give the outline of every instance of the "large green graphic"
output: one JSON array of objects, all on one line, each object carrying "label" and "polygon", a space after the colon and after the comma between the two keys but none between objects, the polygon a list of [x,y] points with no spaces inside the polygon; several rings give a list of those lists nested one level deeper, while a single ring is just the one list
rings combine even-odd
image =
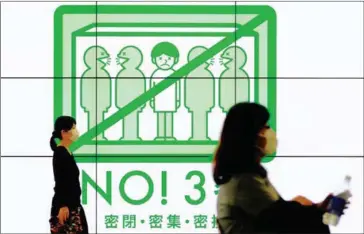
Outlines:
[{"label": "large green graphic", "polygon": [[[151,102],[151,106],[157,115],[157,136],[154,140],[176,140],[173,136],[173,115],[177,110],[180,105],[180,87],[179,85],[180,81],[177,82],[164,90],[154,98],[152,98]],[[151,76],[151,83],[150,87],[152,88],[162,81],[170,76],[175,72],[174,67],[178,62],[179,58],[179,52],[175,45],[171,43],[167,42],[162,42],[153,47],[151,55],[153,64],[154,64],[158,67]]]},{"label": "large green graphic", "polygon": [[[143,55],[141,51],[137,47],[133,46],[126,46],[121,50],[117,56],[118,61],[117,64],[121,65],[121,70],[117,73],[115,84],[116,89],[115,90],[116,105],[118,109],[122,109],[126,105],[142,94],[146,91],[145,76],[140,69],[140,65],[142,64],[143,60]],[[142,110],[144,106],[141,106],[131,113],[124,118],[123,125],[123,132],[121,140],[127,141],[131,141],[142,140],[139,136],[139,118],[138,114]],[[120,60],[125,60],[121,62]]]},{"label": "large green graphic", "polygon": [[[111,78],[109,73],[104,67],[108,64],[104,62],[103,63],[102,59],[108,59],[109,55],[103,47],[99,46],[92,46],[88,48],[84,54],[84,62],[87,68],[81,77],[80,92],[80,103],[82,107],[88,116],[88,128],[90,129],[98,124],[104,120],[104,113],[107,112],[111,105]],[[104,134],[102,133],[95,139],[100,140],[105,139]]]},{"label": "large green graphic", "polygon": [[[276,16],[274,10],[268,6],[225,6],[175,5],[171,6],[121,5],[60,6],[55,13],[55,40],[54,118],[63,115],[70,115],[76,118],[78,125],[85,123],[85,129],[77,142],[71,145],[78,162],[210,162],[218,140],[218,130],[221,126],[224,115],[233,104],[244,101],[254,101],[267,106],[272,116],[270,124],[276,130]],[[109,137],[112,129],[116,135]],[[265,161],[270,161],[274,157],[268,157]]]},{"label": "large green graphic", "polygon": [[[209,71],[210,62],[206,61],[187,75],[185,79],[185,105],[191,114],[191,138],[188,140],[197,141],[210,141],[210,138],[208,136],[208,114],[214,106],[214,91],[215,93],[214,84],[214,77],[210,70]],[[202,53],[207,51],[207,48],[201,46],[197,46],[192,48],[188,54],[188,62],[192,61]],[[197,99],[197,94],[199,96]]]}]

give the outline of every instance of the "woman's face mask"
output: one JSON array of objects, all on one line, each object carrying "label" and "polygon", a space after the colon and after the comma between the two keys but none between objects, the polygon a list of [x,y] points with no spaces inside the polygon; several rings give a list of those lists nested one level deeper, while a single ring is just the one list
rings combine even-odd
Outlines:
[{"label": "woman's face mask", "polygon": [[74,127],[71,131],[71,135],[70,140],[72,141],[76,141],[79,137],[79,133],[77,129],[75,128]]},{"label": "woman's face mask", "polygon": [[265,128],[259,135],[265,139],[265,145],[263,149],[262,149],[266,155],[270,155],[276,152],[277,146],[277,140],[275,131],[271,128]]}]

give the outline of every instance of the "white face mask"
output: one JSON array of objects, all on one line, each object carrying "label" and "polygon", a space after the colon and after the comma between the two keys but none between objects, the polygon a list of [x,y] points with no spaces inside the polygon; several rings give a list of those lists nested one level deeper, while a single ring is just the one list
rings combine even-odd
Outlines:
[{"label": "white face mask", "polygon": [[265,130],[263,134],[260,135],[265,138],[266,142],[264,149],[263,149],[265,154],[268,155],[270,155],[276,152],[277,146],[277,142],[276,133],[272,130],[274,129],[269,128]]},{"label": "white face mask", "polygon": [[76,141],[79,137],[79,133],[77,129],[75,128],[71,130],[72,135],[70,139],[73,141]]}]

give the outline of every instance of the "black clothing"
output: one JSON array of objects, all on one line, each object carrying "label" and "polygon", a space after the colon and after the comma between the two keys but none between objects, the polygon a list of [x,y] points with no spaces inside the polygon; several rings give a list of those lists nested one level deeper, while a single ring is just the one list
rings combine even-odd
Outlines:
[{"label": "black clothing", "polygon": [[315,206],[303,206],[296,202],[292,202],[283,200],[270,182],[266,176],[266,171],[261,168],[258,170],[254,170],[232,177],[227,183],[220,185],[218,200],[218,209],[217,220],[221,234],[262,233],[330,233],[329,227],[322,223],[322,216],[324,212]]},{"label": "black clothing", "polygon": [[330,233],[330,229],[327,225],[323,224],[322,219],[324,212],[315,206],[303,206],[297,202],[291,201],[286,201],[281,199],[270,207],[261,213],[256,220],[255,229],[258,232],[263,232],[267,233],[271,232],[278,233],[317,233],[323,234]]},{"label": "black clothing", "polygon": [[69,210],[70,220],[72,216],[77,218],[80,222],[79,226],[82,227],[82,231],[78,231],[74,233],[88,234],[88,226],[84,210],[81,204],[80,195],[81,197],[81,189],[79,179],[79,175],[80,173],[78,167],[74,158],[64,146],[58,146],[54,152],[53,159],[53,168],[55,183],[54,191],[55,193],[52,201],[51,216],[50,220],[51,229],[51,233],[58,233],[57,228],[60,232],[64,227],[58,223],[58,218],[57,218],[60,208],[64,207],[68,207]]},{"label": "black clothing", "polygon": [[55,185],[54,189],[55,193],[54,198],[53,196],[52,206],[59,208],[66,206],[70,208],[76,207],[81,203],[80,199],[81,193],[81,189],[79,179],[79,170],[74,158],[68,151],[65,147],[59,145],[54,152],[53,159],[53,169],[54,173]]}]

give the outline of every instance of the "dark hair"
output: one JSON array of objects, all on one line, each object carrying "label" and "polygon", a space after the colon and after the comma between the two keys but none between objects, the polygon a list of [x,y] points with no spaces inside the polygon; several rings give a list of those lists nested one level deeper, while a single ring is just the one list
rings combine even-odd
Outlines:
[{"label": "dark hair", "polygon": [[258,135],[267,123],[269,119],[269,112],[264,106],[254,103],[245,102],[243,103],[239,103],[234,106],[228,111],[222,130],[219,145],[215,153],[214,164],[214,170],[213,174],[215,183],[219,185],[228,182],[233,175],[251,171],[260,168],[260,162],[259,158],[263,154],[257,146],[261,143]]},{"label": "dark hair", "polygon": [[176,46],[173,44],[169,42],[162,42],[158,44],[152,49],[151,56],[153,58],[155,58],[162,55],[162,54],[166,54],[167,55],[175,58],[179,58],[179,52]]},{"label": "dark hair", "polygon": [[76,124],[76,120],[72,117],[68,116],[61,116],[57,118],[54,125],[54,130],[50,139],[50,147],[54,152],[57,147],[57,145],[55,141],[55,138],[62,139],[61,132],[62,130],[67,131],[71,130],[74,124]]}]

